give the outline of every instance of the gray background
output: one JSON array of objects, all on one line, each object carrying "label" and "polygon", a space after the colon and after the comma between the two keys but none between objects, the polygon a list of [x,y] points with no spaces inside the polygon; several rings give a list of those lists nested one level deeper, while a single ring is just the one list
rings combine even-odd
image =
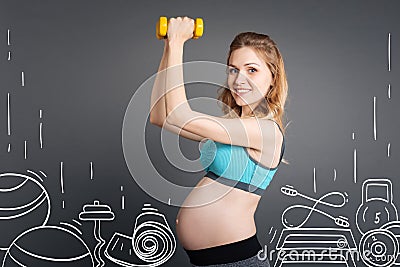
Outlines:
[{"label": "gray background", "polygon": [[[132,232],[134,221],[144,203],[150,203],[164,213],[175,234],[175,218],[179,208],[157,201],[143,192],[131,177],[123,156],[121,136],[122,124],[126,108],[136,89],[157,70],[163,47],[162,42],[155,38],[155,24],[159,16],[178,16],[203,17],[206,31],[201,39],[189,41],[185,46],[184,61],[205,60],[225,63],[230,42],[238,32],[253,31],[269,34],[277,43],[284,57],[289,86],[289,97],[286,110],[289,124],[287,128],[285,157],[291,164],[282,165],[261,200],[255,216],[259,241],[273,249],[278,237],[270,244],[269,227],[282,230],[281,215],[285,208],[296,203],[310,203],[298,198],[290,198],[280,193],[282,185],[291,184],[302,193],[317,198],[330,191],[346,191],[349,195],[349,203],[340,211],[320,207],[330,213],[349,217],[356,242],[361,238],[355,226],[355,212],[360,203],[362,181],[371,177],[386,177],[392,180],[394,188],[394,203],[400,203],[398,172],[399,152],[398,134],[399,94],[399,52],[398,48],[400,29],[398,15],[400,3],[396,1],[155,1],[54,1],[10,1],[0,1],[0,111],[0,155],[1,173],[12,172],[26,173],[26,169],[46,171],[48,178],[43,182],[50,195],[52,206],[49,224],[58,225],[60,221],[76,219],[83,205],[97,199],[111,206],[116,216],[115,221],[103,223],[102,235],[108,241],[115,231],[127,234]],[[166,177],[193,186],[205,173],[184,173],[171,166],[162,155],[159,129],[149,123],[146,127],[146,138],[149,155],[159,171]],[[187,89],[188,98],[204,96],[217,97],[216,88],[194,86]],[[179,243],[175,255],[163,266],[188,266],[188,259]],[[188,158],[195,159],[199,156],[197,143],[181,138],[181,149]],[[331,221],[318,214],[312,214],[309,226],[336,227]],[[84,222],[81,229],[90,248],[95,246],[91,223]],[[7,136],[7,92],[11,94],[12,134]],[[373,139],[373,96],[377,96],[377,141]],[[392,38],[391,72],[388,71],[387,42],[389,32]],[[353,149],[357,149],[357,184],[353,179]],[[38,126],[43,121],[44,148],[39,149]],[[64,195],[60,188],[60,162],[64,163]],[[28,140],[28,158],[24,160],[24,140]],[[138,112],[148,112],[148,102],[137,108]],[[317,191],[313,192],[313,170],[315,166]],[[7,29],[11,29],[11,45],[7,45]],[[25,72],[25,87],[21,86],[21,71]],[[391,99],[386,95],[389,82],[392,88]],[[90,179],[90,161],[94,167],[94,178]],[[391,156],[387,157],[387,143],[391,143]],[[121,208],[121,195],[125,196],[125,210]],[[7,61],[8,51],[12,51],[12,61]],[[43,109],[43,119],[39,121],[39,109]],[[333,168],[337,169],[337,179],[333,180]],[[6,152],[9,142],[12,146],[11,153]],[[108,260],[106,266],[115,266]]]}]

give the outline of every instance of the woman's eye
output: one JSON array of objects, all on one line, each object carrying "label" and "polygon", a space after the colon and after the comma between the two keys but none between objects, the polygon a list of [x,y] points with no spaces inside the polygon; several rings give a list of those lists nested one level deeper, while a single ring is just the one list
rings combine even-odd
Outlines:
[{"label": "woman's eye", "polygon": [[229,71],[229,73],[234,74],[238,73],[236,72],[238,71],[234,68],[230,68]]},{"label": "woman's eye", "polygon": [[252,68],[248,70],[252,73],[256,72],[258,71],[254,68]]}]

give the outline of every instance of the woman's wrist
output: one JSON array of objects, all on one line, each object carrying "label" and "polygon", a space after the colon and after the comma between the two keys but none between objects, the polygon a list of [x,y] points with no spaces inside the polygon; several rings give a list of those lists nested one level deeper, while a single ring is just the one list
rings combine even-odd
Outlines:
[{"label": "woman's wrist", "polygon": [[183,39],[175,38],[168,38],[167,42],[168,46],[168,48],[183,47],[185,42]]},{"label": "woman's wrist", "polygon": [[168,39],[164,39],[164,54],[166,51],[167,53],[169,49],[167,48],[169,47],[168,43]]}]

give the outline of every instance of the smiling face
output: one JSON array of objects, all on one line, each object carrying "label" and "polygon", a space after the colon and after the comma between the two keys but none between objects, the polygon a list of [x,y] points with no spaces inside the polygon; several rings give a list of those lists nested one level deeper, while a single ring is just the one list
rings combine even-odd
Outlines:
[{"label": "smiling face", "polygon": [[270,87],[273,78],[270,70],[264,61],[260,59],[254,50],[249,47],[243,47],[233,51],[230,56],[228,66],[228,85],[232,95],[238,105],[243,107],[247,106],[252,109],[256,107],[260,101],[264,99]]}]

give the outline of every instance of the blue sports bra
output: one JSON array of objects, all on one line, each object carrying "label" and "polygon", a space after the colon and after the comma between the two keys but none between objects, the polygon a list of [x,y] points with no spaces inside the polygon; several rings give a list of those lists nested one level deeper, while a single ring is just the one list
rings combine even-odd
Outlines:
[{"label": "blue sports bra", "polygon": [[206,176],[226,185],[244,190],[258,195],[262,195],[264,191],[271,181],[279,166],[283,156],[285,147],[285,141],[283,136],[280,159],[278,165],[274,168],[270,168],[254,160],[249,154],[246,147],[239,146],[215,142],[209,138],[203,145],[200,151],[200,161],[206,172]]}]

